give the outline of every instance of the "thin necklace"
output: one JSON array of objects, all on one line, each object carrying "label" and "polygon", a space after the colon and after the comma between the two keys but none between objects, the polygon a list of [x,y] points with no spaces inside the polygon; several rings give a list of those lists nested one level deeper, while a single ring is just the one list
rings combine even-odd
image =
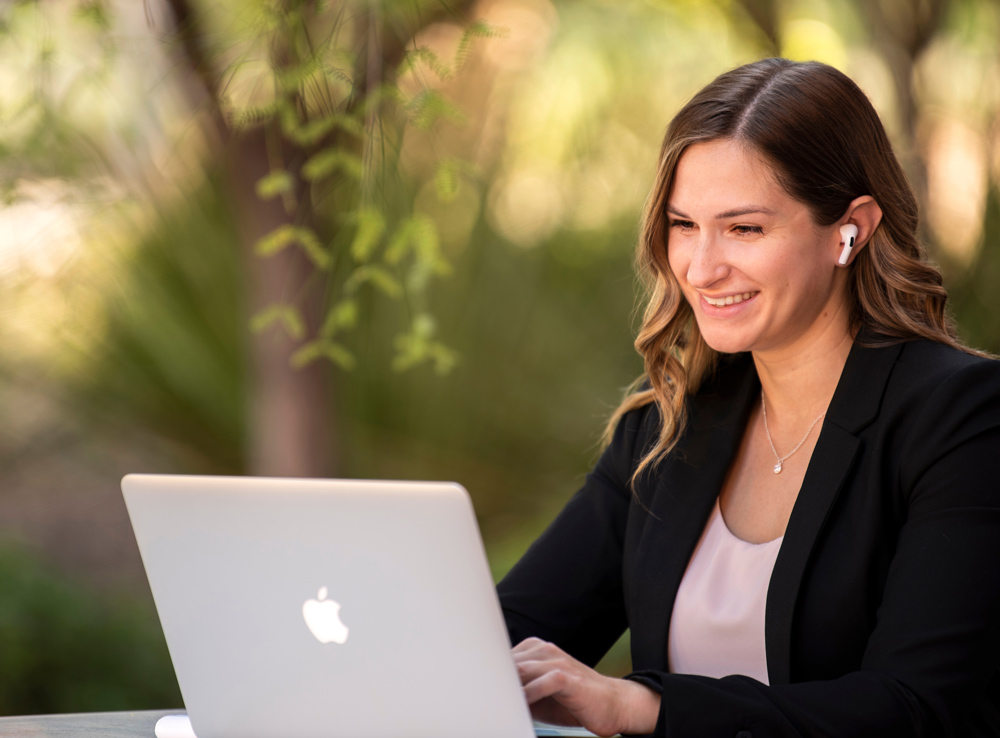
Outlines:
[{"label": "thin necklace", "polygon": [[783,457],[779,455],[775,447],[768,427],[767,420],[766,405],[763,388],[761,392],[762,403],[762,407],[765,430],[768,440],[777,461],[773,469],[775,474],[781,473],[783,464],[786,460],[799,450],[806,440],[817,423],[825,417],[826,411],[817,417],[810,426],[805,435],[795,447],[793,450]]}]

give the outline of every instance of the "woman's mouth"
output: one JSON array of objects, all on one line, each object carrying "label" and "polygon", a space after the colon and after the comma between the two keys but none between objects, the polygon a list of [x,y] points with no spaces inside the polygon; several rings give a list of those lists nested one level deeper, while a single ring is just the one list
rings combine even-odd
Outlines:
[{"label": "woman's mouth", "polygon": [[718,307],[723,307],[740,303],[753,298],[760,292],[758,291],[752,291],[739,294],[735,294],[714,298],[702,295],[702,298],[710,305]]}]

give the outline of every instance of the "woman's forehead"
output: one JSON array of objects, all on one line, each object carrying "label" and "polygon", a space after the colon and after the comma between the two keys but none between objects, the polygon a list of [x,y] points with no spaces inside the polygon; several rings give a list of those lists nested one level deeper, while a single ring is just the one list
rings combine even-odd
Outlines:
[{"label": "woman's forehead", "polygon": [[710,217],[733,217],[751,209],[767,215],[774,215],[786,209],[793,200],[780,185],[771,165],[762,155],[747,146],[729,139],[694,144],[686,149],[679,159],[672,180],[668,201],[668,209],[676,213],[688,213],[692,210],[711,210]]}]

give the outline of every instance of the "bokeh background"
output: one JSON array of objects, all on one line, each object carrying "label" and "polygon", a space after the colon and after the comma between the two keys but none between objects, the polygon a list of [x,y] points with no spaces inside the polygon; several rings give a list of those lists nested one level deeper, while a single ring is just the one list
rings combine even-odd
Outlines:
[{"label": "bokeh background", "polygon": [[[595,459],[605,419],[642,367],[631,345],[643,296],[630,265],[638,221],[666,123],[694,92],[727,68],[770,55],[825,61],[852,75],[876,106],[922,203],[924,243],[944,272],[962,337],[979,348],[1000,352],[1000,3],[995,0],[333,0],[7,0],[0,7],[0,714],[173,707],[181,702],[119,490],[120,476],[133,471],[458,480],[473,497],[495,575],[504,573],[574,491]],[[626,640],[601,665],[611,674],[628,670]]]}]

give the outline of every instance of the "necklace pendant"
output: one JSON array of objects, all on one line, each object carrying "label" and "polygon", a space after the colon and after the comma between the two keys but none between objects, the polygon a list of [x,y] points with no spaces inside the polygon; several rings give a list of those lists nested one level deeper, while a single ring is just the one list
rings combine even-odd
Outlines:
[{"label": "necklace pendant", "polygon": [[782,463],[780,462],[773,467],[774,474],[778,474],[781,473],[782,469]]}]

